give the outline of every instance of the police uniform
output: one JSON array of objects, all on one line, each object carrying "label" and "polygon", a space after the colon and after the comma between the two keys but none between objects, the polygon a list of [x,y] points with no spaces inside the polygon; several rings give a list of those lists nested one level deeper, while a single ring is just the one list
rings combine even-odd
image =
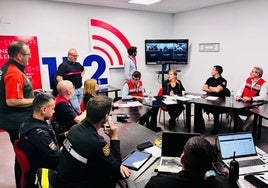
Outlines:
[{"label": "police uniform", "polygon": [[58,183],[57,187],[71,188],[76,187],[93,187],[104,187],[106,188],[115,187],[115,182],[122,177],[120,173],[121,158],[120,151],[120,140],[110,140],[110,147],[101,135],[99,135],[95,127],[87,121],[83,122],[73,126],[69,131],[67,138],[65,139],[63,149],[61,155],[60,162],[58,168],[57,183]]},{"label": "police uniform", "polygon": [[[227,110],[223,109],[219,109],[218,107],[210,106],[205,106],[197,105],[196,103],[195,112],[196,118],[199,123],[199,127],[195,127],[195,132],[201,132],[205,129],[205,125],[202,113],[202,106],[204,110],[204,111],[208,113],[212,113],[214,117],[214,127],[211,133],[213,134],[217,134],[219,130],[219,115],[220,113],[224,113]],[[218,93],[214,92],[207,92],[207,96],[208,95],[212,96],[225,97],[226,93],[226,91],[227,81],[221,76],[218,78],[216,78],[212,77],[208,78],[205,84],[212,87],[216,87],[220,85],[223,89],[222,91]]]},{"label": "police uniform", "polygon": [[44,168],[48,168],[56,171],[59,160],[59,149],[55,135],[53,130],[51,126],[46,123],[48,122],[31,117],[26,121],[26,122],[22,124],[19,131],[20,139],[20,145],[21,149],[25,152],[30,162],[31,166],[31,172],[35,172],[39,168],[43,167]]}]

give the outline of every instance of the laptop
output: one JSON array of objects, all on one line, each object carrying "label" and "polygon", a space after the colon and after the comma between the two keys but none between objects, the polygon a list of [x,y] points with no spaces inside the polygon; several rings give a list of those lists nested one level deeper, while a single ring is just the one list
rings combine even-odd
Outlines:
[{"label": "laptop", "polygon": [[261,155],[257,154],[253,139],[252,134],[251,132],[244,132],[240,133],[236,133],[222,134],[217,135],[217,144],[221,154],[222,161],[229,167],[230,161],[233,160],[234,153],[235,151],[235,158],[239,163],[239,175],[242,175],[252,173],[256,173],[266,171],[268,171],[268,163],[267,159],[262,159]]},{"label": "laptop", "polygon": [[183,150],[184,146],[188,140],[190,138],[194,136],[201,136],[201,134],[199,133],[176,132],[163,132],[162,137],[162,148],[160,160],[158,168],[158,172],[167,173],[176,173],[180,171],[181,170],[180,157],[180,156],[183,152]]}]

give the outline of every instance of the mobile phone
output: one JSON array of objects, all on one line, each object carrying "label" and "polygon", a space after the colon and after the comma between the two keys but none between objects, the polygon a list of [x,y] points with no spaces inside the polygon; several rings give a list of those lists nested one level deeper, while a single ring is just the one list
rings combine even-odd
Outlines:
[{"label": "mobile phone", "polygon": [[213,162],[212,165],[213,165],[213,169],[217,172],[217,174],[221,175],[225,175],[224,176],[228,174],[228,170],[224,165],[222,162]]}]

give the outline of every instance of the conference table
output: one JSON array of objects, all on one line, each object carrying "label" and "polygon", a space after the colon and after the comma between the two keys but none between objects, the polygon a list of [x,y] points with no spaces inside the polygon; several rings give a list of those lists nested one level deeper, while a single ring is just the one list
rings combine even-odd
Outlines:
[{"label": "conference table", "polygon": [[106,86],[99,86],[99,88],[97,92],[99,94],[106,94],[104,95],[108,96],[108,93],[114,92],[115,96],[115,98],[118,98],[118,93],[120,90],[120,89],[113,86],[108,85]]},{"label": "conference table", "polygon": [[196,98],[192,100],[192,104],[193,102],[195,106],[194,109],[194,130],[198,130],[199,128],[199,124],[200,120],[196,118],[199,116],[195,113],[199,113],[197,109],[201,106],[208,106],[213,107],[217,110],[218,109],[224,109],[228,111],[229,113],[233,113],[234,115],[234,131],[237,127],[237,116],[241,110],[248,109],[250,109],[257,106],[260,106],[266,103],[266,101],[262,101],[246,102],[239,101],[232,99],[230,98],[232,97],[226,97],[220,98],[222,97],[214,98],[214,100],[210,100],[207,98],[206,97],[208,96],[203,96],[200,98]]},{"label": "conference table", "polygon": [[[118,136],[120,140],[120,147],[122,159],[126,157],[132,152],[137,149],[137,145],[149,141],[154,143],[155,139],[161,139],[162,133],[156,133],[142,125],[136,123],[139,119],[141,117],[149,111],[152,108],[141,104],[140,106],[120,107],[113,109],[111,113],[113,121],[118,128]],[[120,187],[129,187],[126,185],[128,181],[134,181],[140,177],[158,158],[152,157],[137,171],[132,170],[131,175],[127,180],[118,182],[120,185]],[[109,139],[107,135],[103,131],[103,129],[99,129],[99,134],[103,136],[105,140],[109,143]],[[124,122],[118,121],[118,115],[127,115]],[[124,101],[120,100],[115,103],[122,106],[125,104],[132,101]]]},{"label": "conference table", "polygon": [[255,139],[255,138],[259,139],[261,138],[261,134],[262,120],[263,118],[267,120],[268,120],[268,103],[266,103],[262,105],[255,108],[250,109],[250,111],[254,113],[254,122],[252,134],[253,134],[253,138]]},{"label": "conference table", "polygon": [[[152,105],[139,105],[141,106],[125,107],[121,107],[114,109],[111,113],[114,123],[118,126],[118,130],[120,142],[120,146],[122,158],[126,157],[133,151],[137,149],[137,145],[143,143],[147,141],[154,143],[155,139],[161,139],[163,133],[157,133],[137,123],[136,123],[139,119],[141,117],[151,109]],[[152,156],[138,171],[131,170],[131,176],[125,180],[119,181],[120,187],[127,187],[131,188],[131,182],[139,182],[150,177],[158,174],[155,169],[159,162],[159,157]],[[228,96],[227,98],[218,100],[217,105],[211,101],[206,101],[206,99],[194,99],[183,104],[189,104],[193,103],[204,104],[208,105],[209,104],[218,106],[222,107],[221,106],[235,110],[262,104],[264,103],[246,103],[236,102],[234,101],[231,105]],[[254,111],[260,115],[265,115],[265,118],[267,118],[267,110],[268,106],[259,106],[260,111]],[[229,186],[228,180],[228,176],[223,177],[219,177],[225,186],[223,187],[237,187],[237,185],[233,186]],[[117,122],[117,115],[121,115],[123,114],[128,115],[125,122]],[[98,132],[104,136],[105,140],[109,143],[109,138],[104,134],[102,129]],[[119,100],[118,103],[121,104],[125,104],[128,102]]]},{"label": "conference table", "polygon": [[[144,98],[142,101],[142,104],[146,106],[148,106],[154,108],[158,108],[163,107],[169,105],[164,102],[165,97],[163,96],[154,96],[153,99]],[[188,132],[191,132],[191,105],[192,101],[191,99],[187,100],[181,100],[178,99],[174,100],[176,103],[177,104],[182,104],[186,106],[186,118],[185,122],[187,129]],[[173,105],[175,104],[170,104]]]}]

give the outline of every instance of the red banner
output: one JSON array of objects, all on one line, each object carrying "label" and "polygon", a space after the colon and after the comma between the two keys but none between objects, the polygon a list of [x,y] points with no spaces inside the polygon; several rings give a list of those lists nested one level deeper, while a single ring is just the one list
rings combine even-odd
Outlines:
[{"label": "red banner", "polygon": [[12,42],[16,40],[21,40],[25,42],[29,45],[31,52],[31,57],[28,64],[25,68],[25,72],[30,80],[32,84],[34,89],[42,89],[41,75],[40,70],[39,56],[38,51],[37,37],[33,36],[0,36],[0,67],[7,62],[9,58],[8,55],[7,49],[9,44]]}]

